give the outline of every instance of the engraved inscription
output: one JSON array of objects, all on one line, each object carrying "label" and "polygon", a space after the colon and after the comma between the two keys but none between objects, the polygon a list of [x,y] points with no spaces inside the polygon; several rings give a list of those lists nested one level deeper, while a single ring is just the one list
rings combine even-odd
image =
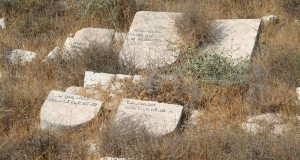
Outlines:
[{"label": "engraved inscription", "polygon": [[128,105],[123,108],[125,109],[136,110],[140,111],[149,112],[155,112],[168,113],[172,114],[174,112],[171,110],[161,109],[157,108],[155,103],[143,102],[135,102],[127,100],[126,104]]},{"label": "engraved inscription", "polygon": [[161,36],[160,36],[166,28],[162,26],[155,26],[154,29],[134,29],[133,33],[131,35],[130,40],[144,42],[162,42]]},{"label": "engraved inscription", "polygon": [[99,104],[89,101],[91,99],[84,97],[79,96],[67,95],[60,94],[56,97],[50,96],[52,97],[46,99],[50,102],[63,103],[78,105],[89,106],[96,106]]}]

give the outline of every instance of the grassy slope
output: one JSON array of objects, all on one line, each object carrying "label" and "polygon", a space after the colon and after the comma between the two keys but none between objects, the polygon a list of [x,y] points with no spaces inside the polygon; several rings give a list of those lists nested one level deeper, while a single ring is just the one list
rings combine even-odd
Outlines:
[{"label": "grassy slope", "polygon": [[[298,107],[293,103],[296,96],[294,92],[295,87],[299,85],[300,51],[300,26],[296,24],[294,20],[298,15],[291,6],[296,6],[298,0],[291,0],[294,4],[287,7],[281,0],[258,1],[260,0],[242,1],[232,0],[220,1],[205,0],[187,3],[177,0],[169,0],[164,2],[160,0],[150,0],[148,4],[139,6],[140,10],[169,11],[178,11],[183,12],[193,9],[210,18],[259,18],[264,15],[273,14],[279,17],[280,21],[276,24],[264,27],[260,42],[262,49],[262,54],[253,61],[250,71],[246,76],[246,82],[237,86],[225,86],[213,84],[197,83],[193,76],[187,79],[171,83],[151,73],[147,82],[136,88],[129,88],[125,95],[141,99],[147,99],[170,103],[178,103],[185,106],[185,117],[191,108],[204,108],[207,112],[206,119],[202,120],[206,125],[200,125],[199,129],[190,131],[185,129],[177,132],[167,137],[154,138],[144,133],[137,135],[131,132],[120,133],[112,126],[99,133],[97,127],[99,122],[107,120],[108,111],[100,115],[98,120],[86,129],[72,134],[54,136],[38,131],[37,127],[39,123],[39,111],[42,104],[49,91],[53,89],[62,90],[72,85],[79,86],[83,83],[83,69],[88,68],[88,62],[72,64],[50,66],[36,62],[25,67],[18,66],[10,68],[6,64],[2,55],[0,66],[7,72],[0,86],[0,159],[9,159],[13,157],[20,159],[59,159],[63,157],[69,159],[80,159],[89,158],[86,154],[86,145],[79,143],[87,137],[91,137],[92,141],[102,146],[101,155],[135,157],[139,159],[279,159],[297,159],[300,155],[299,149],[300,142],[297,134],[289,134],[275,140],[267,134],[255,136],[247,135],[238,127],[240,121],[244,121],[248,114],[270,111],[282,112],[285,116],[299,114]],[[25,2],[18,0],[14,1],[6,0],[0,3],[0,12],[8,18],[7,30],[0,31],[0,52],[3,56],[8,49],[15,48],[33,51],[39,53],[39,60],[46,56],[48,52],[56,46],[62,46],[68,34],[85,27],[114,28],[123,31],[127,30],[137,8],[132,1],[119,1],[105,9],[91,8],[86,12],[82,4],[77,8],[73,8],[68,11],[63,11],[51,2],[31,0]],[[113,13],[115,20],[108,18],[109,13]],[[254,93],[249,95],[249,89]],[[148,74],[146,71],[140,74]],[[14,75],[20,75],[17,79]],[[83,14],[87,13],[83,19]]]}]

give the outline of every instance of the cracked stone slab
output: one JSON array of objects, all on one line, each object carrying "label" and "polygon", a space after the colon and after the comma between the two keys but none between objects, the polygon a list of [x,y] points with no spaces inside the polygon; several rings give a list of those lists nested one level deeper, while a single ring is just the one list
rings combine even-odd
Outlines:
[{"label": "cracked stone slab", "polygon": [[160,103],[153,101],[147,101],[131,99],[123,98],[118,109],[115,120],[116,123],[121,123],[129,118],[129,122],[138,123],[138,125],[147,129],[147,131],[157,136],[165,135],[175,130],[178,125],[182,115],[183,106],[179,105]]},{"label": "cracked stone slab", "polygon": [[132,65],[136,68],[140,69],[151,68],[156,68],[165,66],[174,63],[177,59],[179,55],[179,46],[182,41],[177,32],[175,21],[177,17],[182,15],[182,13],[168,12],[161,12],[141,11],[137,12],[131,25],[130,29],[124,42],[123,47],[120,53],[119,57],[120,61],[127,65]]},{"label": "cracked stone slab", "polygon": [[43,129],[49,129],[54,132],[66,129],[71,129],[83,126],[95,118],[100,111],[102,106],[103,102],[76,95],[54,90],[52,90],[49,94],[41,108],[40,115],[40,127]]}]

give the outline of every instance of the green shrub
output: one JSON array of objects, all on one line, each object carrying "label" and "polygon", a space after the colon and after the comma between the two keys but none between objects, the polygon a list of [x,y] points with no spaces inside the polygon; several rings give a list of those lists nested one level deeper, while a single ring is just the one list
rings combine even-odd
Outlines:
[{"label": "green shrub", "polygon": [[180,72],[183,72],[188,74],[197,79],[200,83],[204,82],[205,83],[213,83],[221,85],[227,85],[242,84],[245,82],[245,78],[246,72],[248,69],[248,62],[246,61],[238,61],[228,58],[220,56],[222,55],[216,54],[195,54],[193,55],[187,55],[184,59],[185,65],[180,70]]}]

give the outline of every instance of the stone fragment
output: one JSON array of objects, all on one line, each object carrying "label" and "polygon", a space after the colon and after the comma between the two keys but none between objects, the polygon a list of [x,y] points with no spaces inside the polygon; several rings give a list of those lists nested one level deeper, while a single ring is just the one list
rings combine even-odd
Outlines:
[{"label": "stone fragment", "polygon": [[97,116],[100,111],[102,106],[102,102],[71,94],[59,91],[52,90],[49,94],[47,98],[41,108],[40,115],[40,127],[43,129],[49,129],[54,132],[58,132],[62,130],[68,129],[72,129],[84,126],[85,125]]},{"label": "stone fragment", "polygon": [[69,36],[66,40],[64,46],[64,50],[63,59],[67,60],[75,58],[78,56],[82,56],[83,55],[82,50],[87,49],[93,45],[99,46],[105,50],[109,49],[113,38],[114,32],[115,31],[111,29],[95,28],[84,28],[79,31],[72,37]]},{"label": "stone fragment", "polygon": [[300,87],[297,87],[296,89],[297,97],[298,95],[298,100],[300,100]]},{"label": "stone fragment", "polygon": [[27,51],[18,49],[14,49],[16,50],[12,50],[7,56],[8,61],[13,65],[21,64],[22,65],[32,61],[37,57],[37,54],[34,52]]},{"label": "stone fragment", "polygon": [[43,62],[49,62],[47,63],[55,62],[59,62],[59,61],[61,58],[60,52],[60,48],[59,47],[55,47],[52,51],[50,51],[48,55],[44,58]]},{"label": "stone fragment", "polygon": [[100,73],[95,73],[91,71],[86,71],[85,74],[84,83],[84,87],[87,88],[98,88],[109,91],[107,90],[115,91],[120,90],[122,85],[126,82],[129,81],[133,81],[133,83],[139,83],[141,77],[138,75],[133,76],[120,74],[114,75],[116,74]]},{"label": "stone fragment", "polygon": [[120,53],[119,57],[120,61],[126,65],[131,65],[136,68],[141,69],[162,67],[174,63],[177,59],[179,55],[179,46],[182,41],[177,32],[175,24],[175,18],[183,14],[179,13],[163,12],[139,11],[141,12],[137,12],[131,25],[130,29],[124,42],[123,47]]},{"label": "stone fragment", "polygon": [[114,74],[100,73],[95,73],[91,71],[87,71],[85,72],[84,83],[84,87],[87,88],[94,88],[98,87],[104,90],[108,90],[110,87],[112,82],[115,78],[115,76]]},{"label": "stone fragment", "polygon": [[5,19],[6,18],[0,18],[0,29],[5,29],[6,28]]},{"label": "stone fragment", "polygon": [[262,22],[265,24],[269,24],[274,23],[278,21],[278,17],[273,15],[267,15],[269,16],[265,16],[261,18]]},{"label": "stone fragment", "polygon": [[214,28],[213,33],[215,37],[215,40],[214,44],[208,45],[199,49],[209,53],[215,53],[234,60],[237,61],[246,60],[250,60],[251,56],[258,52],[259,52],[259,35],[261,28],[261,19],[225,19],[221,20],[215,20],[213,23]]},{"label": "stone fragment", "polygon": [[165,135],[175,130],[178,125],[182,115],[183,106],[171,104],[160,103],[152,101],[147,101],[131,99],[123,98],[118,109],[115,120],[116,123],[121,123],[124,121],[129,121],[134,123],[138,123],[138,126],[145,127],[147,131],[157,136]]}]

